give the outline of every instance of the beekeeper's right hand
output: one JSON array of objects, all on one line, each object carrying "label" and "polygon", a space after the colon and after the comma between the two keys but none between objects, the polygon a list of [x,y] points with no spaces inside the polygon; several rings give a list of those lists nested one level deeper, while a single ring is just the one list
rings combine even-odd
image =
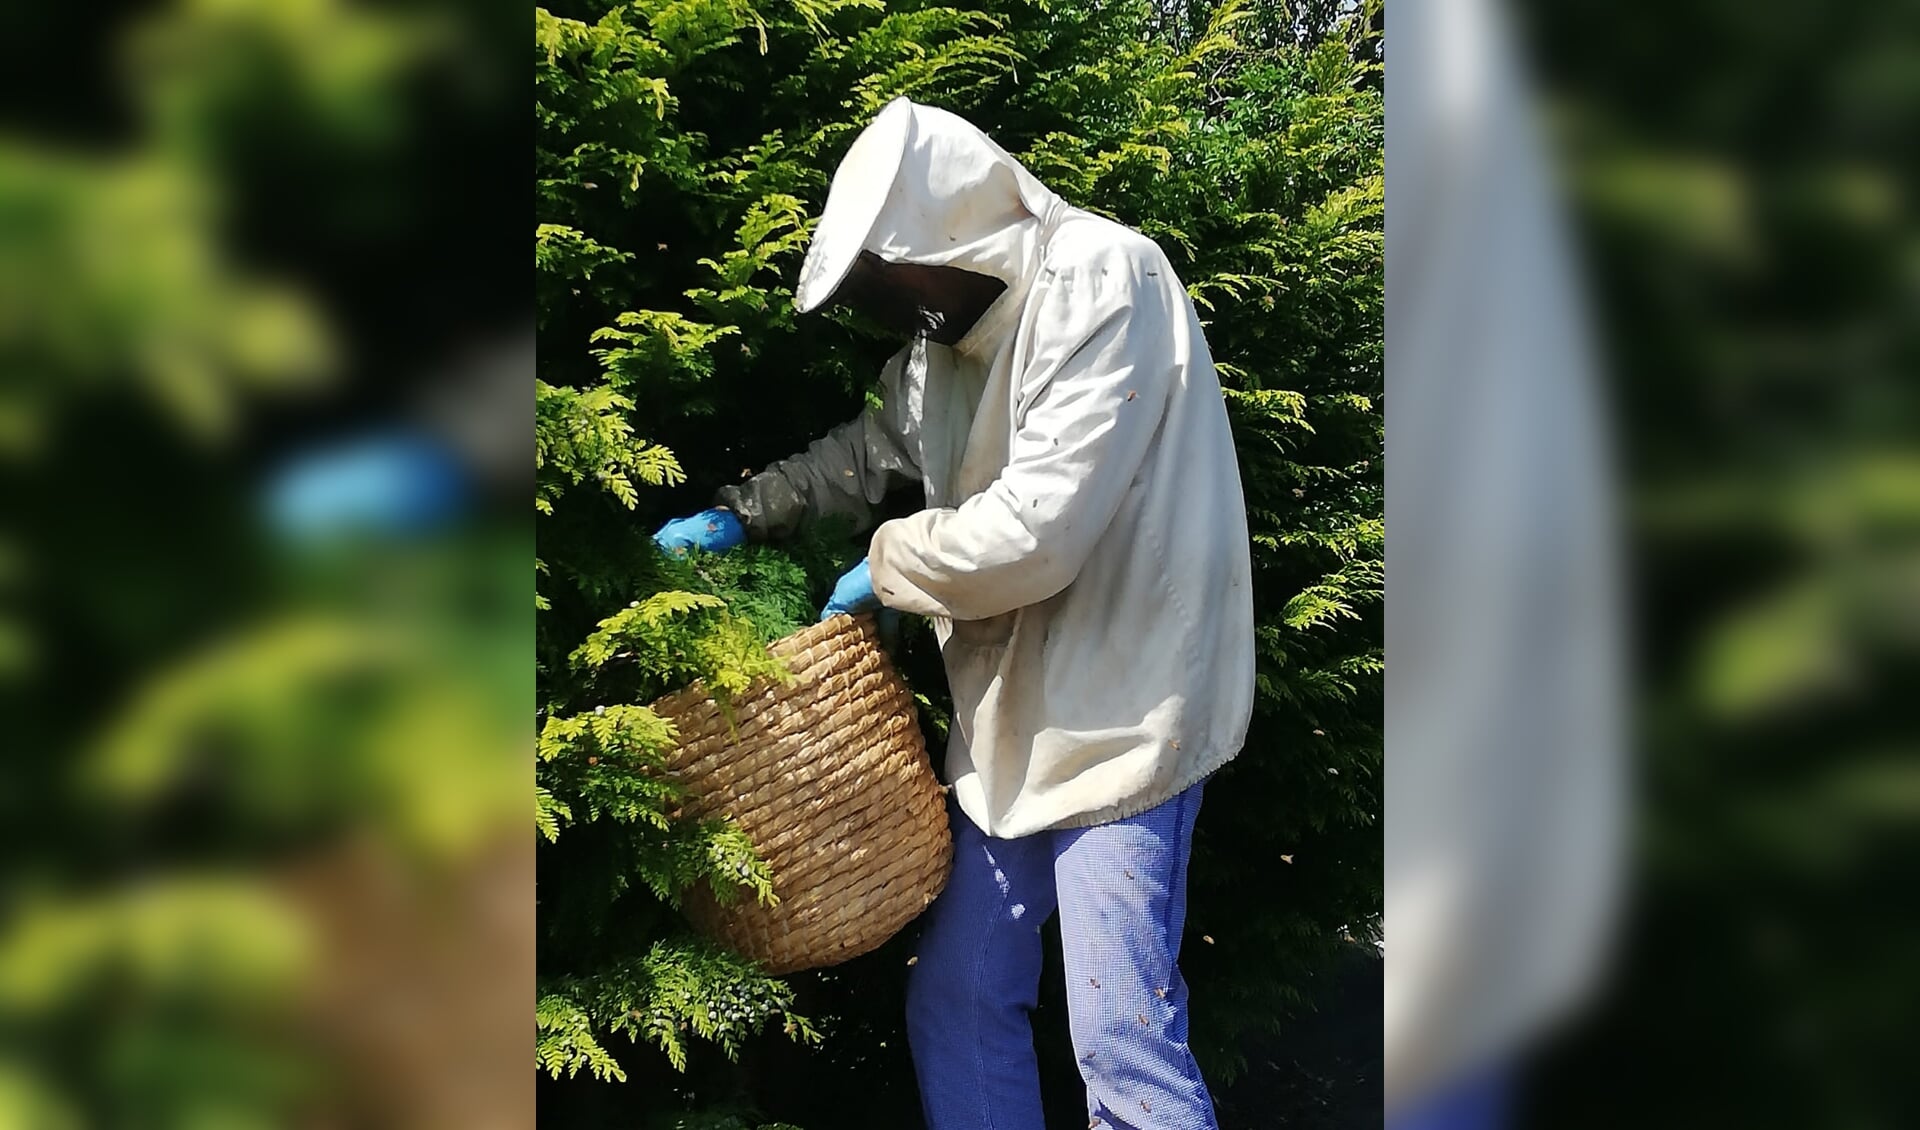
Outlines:
[{"label": "beekeeper's right hand", "polygon": [[857,615],[881,609],[881,603],[873,588],[868,561],[863,559],[840,578],[820,616],[822,622],[837,615]]},{"label": "beekeeper's right hand", "polygon": [[653,536],[655,542],[668,553],[683,555],[690,549],[718,553],[742,544],[746,539],[746,531],[738,517],[729,510],[714,507],[691,516],[666,522]]}]

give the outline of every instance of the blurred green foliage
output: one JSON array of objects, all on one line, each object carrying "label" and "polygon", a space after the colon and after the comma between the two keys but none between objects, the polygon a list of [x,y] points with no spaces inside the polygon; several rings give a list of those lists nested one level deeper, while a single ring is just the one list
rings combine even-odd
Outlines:
[{"label": "blurred green foliage", "polygon": [[1867,5],[1848,12],[1773,2],[1738,7],[1688,3],[1635,13],[1583,2],[1541,7],[1533,31],[1595,272],[1626,447],[1641,613],[1641,904],[1616,990],[1588,1033],[1559,1053],[1542,1095],[1542,1125],[1903,1126],[1920,1117],[1910,1058],[1920,986],[1911,969],[1920,923],[1904,897],[1920,847],[1920,756],[1911,691],[1920,666],[1920,412],[1913,374],[1918,349],[1914,129],[1920,118],[1920,26],[1906,5]]},{"label": "blurred green foliage", "polygon": [[[8,719],[0,785],[0,1126],[268,1127],[339,1116],[370,1097],[350,1062],[372,1003],[344,988],[329,926],[359,921],[353,896],[315,895],[313,875],[350,875],[358,851],[378,861],[369,871],[431,901],[525,816],[526,538],[469,530],[456,539],[290,553],[260,537],[245,471],[259,459],[261,409],[336,390],[362,376],[368,344],[334,316],[343,304],[322,257],[259,255],[265,229],[247,230],[250,216],[314,225],[299,193],[266,192],[241,169],[268,170],[290,146],[314,164],[305,191],[364,204],[322,174],[331,167],[378,167],[414,144],[414,84],[454,43],[455,20],[337,0],[181,0],[98,23],[56,54],[76,75],[113,72],[117,91],[45,93],[24,127],[0,139],[0,541],[0,716]],[[61,121],[60,106],[116,106],[103,120]],[[324,1031],[316,1016],[337,1008],[361,1019]]]},{"label": "blurred green foliage", "polygon": [[[1197,838],[1186,967],[1196,990],[1195,1047],[1216,1080],[1241,1071],[1243,1036],[1309,1005],[1311,979],[1341,946],[1376,936],[1379,911],[1382,155],[1378,12],[1374,7],[1004,1],[969,10],[873,0],[806,0],[761,7],[707,0],[587,1],[542,7],[535,17],[535,261],[540,340],[538,655],[543,741],[540,779],[541,1065],[557,1076],[629,1077],[646,1088],[637,1097],[582,1082],[549,1084],[546,1111],[581,1125],[731,1103],[821,1125],[910,1126],[918,1116],[905,1061],[899,993],[911,934],[844,968],[771,982],[692,939],[672,907],[679,888],[700,881],[759,890],[767,878],[723,827],[685,828],[670,818],[672,796],[648,770],[672,736],[641,704],[696,674],[723,688],[757,672],[750,647],[810,618],[859,543],[818,529],[801,545],[682,564],[662,559],[647,536],[661,520],[703,508],[714,489],[791,452],[860,409],[892,344],[843,312],[797,319],[789,287],[837,157],[881,105],[902,93],[968,115],[1070,200],[1143,230],[1167,248],[1200,307],[1227,387],[1254,527],[1260,650],[1258,716],[1245,753],[1210,793]],[[1043,1056],[1063,1117],[1078,1109],[1055,972],[1039,1022]],[[945,687],[929,635],[911,624],[899,656],[938,736]],[[613,1031],[656,1045],[665,1057],[602,1036]]]}]

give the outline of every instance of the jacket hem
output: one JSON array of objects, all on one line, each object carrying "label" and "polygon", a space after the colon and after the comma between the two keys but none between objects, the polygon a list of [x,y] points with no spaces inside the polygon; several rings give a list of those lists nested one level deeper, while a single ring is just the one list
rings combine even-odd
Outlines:
[{"label": "jacket hem", "polygon": [[1236,748],[1221,755],[1201,761],[1199,767],[1180,778],[1173,787],[1164,791],[1156,790],[1107,807],[1067,818],[1043,830],[1050,831],[1084,828],[1105,824],[1139,815],[1164,803],[1214,774],[1237,757],[1242,749]]}]

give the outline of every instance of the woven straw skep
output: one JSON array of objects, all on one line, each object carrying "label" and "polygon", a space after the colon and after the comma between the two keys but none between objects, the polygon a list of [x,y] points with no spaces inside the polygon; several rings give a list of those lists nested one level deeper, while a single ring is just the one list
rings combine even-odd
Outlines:
[{"label": "woven straw skep", "polygon": [[652,708],[679,729],[680,742],[668,766],[689,797],[682,814],[694,820],[723,815],[742,828],[772,872],[777,905],[765,907],[744,893],[723,907],[703,887],[688,894],[687,913],[698,927],[776,974],[836,964],[874,949],[912,921],[944,886],[951,867],[951,845],[943,794],[929,763],[910,690],[884,656],[871,617],[836,617],[781,640],[770,648],[792,675],[791,682],[761,684],[732,701],[731,721],[698,685],[665,697]]}]

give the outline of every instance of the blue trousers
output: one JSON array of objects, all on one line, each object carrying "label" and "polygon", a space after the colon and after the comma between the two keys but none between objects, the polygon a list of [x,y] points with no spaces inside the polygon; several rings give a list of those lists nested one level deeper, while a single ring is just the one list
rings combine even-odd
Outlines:
[{"label": "blue trousers", "polygon": [[1202,790],[1197,785],[1144,814],[1102,825],[1002,840],[985,836],[966,816],[954,813],[955,864],[948,887],[929,909],[908,986],[908,1032],[928,1130],[1044,1130],[1039,1075],[1029,1016],[1037,1002],[1042,966],[1042,923],[1059,912],[1071,1035],[1087,1094],[1090,1123],[1115,1130],[1218,1130],[1211,1099],[1188,1047],[1188,990],[1176,965],[1185,915],[1188,857]]},{"label": "blue trousers", "polygon": [[1438,1090],[1412,1106],[1386,1119],[1387,1130],[1504,1130],[1513,1123],[1513,1099],[1509,1065],[1501,1064],[1491,1069],[1469,1074]]}]

